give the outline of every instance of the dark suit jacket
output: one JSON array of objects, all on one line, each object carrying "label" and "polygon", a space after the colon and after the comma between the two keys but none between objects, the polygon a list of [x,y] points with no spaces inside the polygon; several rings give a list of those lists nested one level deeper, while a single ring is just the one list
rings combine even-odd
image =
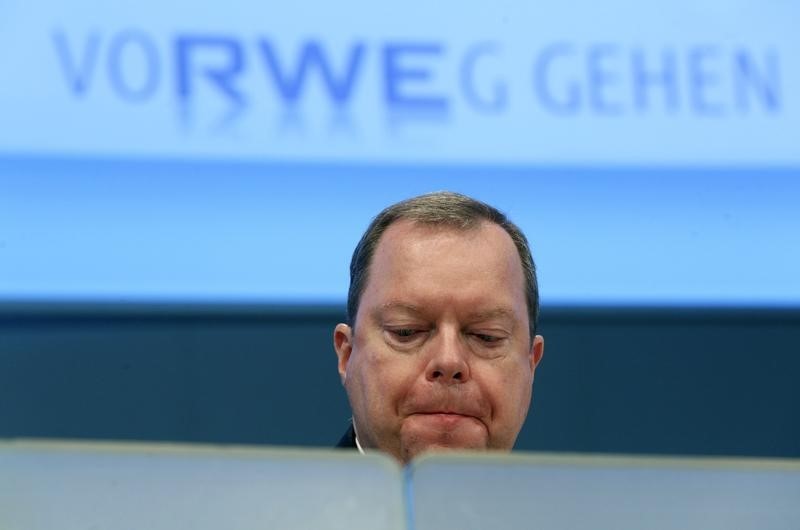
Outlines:
[{"label": "dark suit jacket", "polygon": [[353,449],[357,448],[355,440],[355,434],[352,422],[351,422],[346,432],[335,447],[338,448]]}]

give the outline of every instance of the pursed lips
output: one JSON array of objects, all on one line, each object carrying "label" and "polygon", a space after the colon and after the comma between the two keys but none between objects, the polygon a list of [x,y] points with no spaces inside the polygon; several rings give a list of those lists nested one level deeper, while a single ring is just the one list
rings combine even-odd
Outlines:
[{"label": "pursed lips", "polygon": [[469,410],[448,408],[422,408],[424,409],[415,410],[411,415],[438,417],[445,419],[451,418],[453,421],[461,418],[471,418],[480,421],[480,417],[478,412]]},{"label": "pursed lips", "polygon": [[485,424],[490,415],[486,405],[483,400],[470,396],[461,396],[455,400],[449,396],[441,396],[441,399],[418,400],[414,399],[407,401],[401,411],[401,416],[408,417],[416,416],[433,420],[437,418],[455,423],[466,419],[470,419]]},{"label": "pursed lips", "polygon": [[426,410],[414,412],[414,414],[423,415],[445,415],[454,416],[475,417],[474,415],[456,411],[446,410]]},{"label": "pursed lips", "polygon": [[438,431],[443,430],[448,431],[458,429],[471,424],[475,424],[484,425],[483,421],[472,415],[445,410],[438,411],[435,410],[415,413],[410,417],[415,417],[423,424]]}]

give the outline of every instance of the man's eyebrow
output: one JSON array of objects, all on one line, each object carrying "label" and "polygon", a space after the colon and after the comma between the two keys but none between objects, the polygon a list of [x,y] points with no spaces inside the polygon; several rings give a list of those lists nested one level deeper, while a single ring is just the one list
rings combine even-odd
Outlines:
[{"label": "man's eyebrow", "polygon": [[499,307],[490,309],[472,312],[467,315],[472,320],[480,321],[485,320],[489,320],[495,318],[505,318],[514,321],[515,319],[515,315],[514,311],[506,307]]},{"label": "man's eyebrow", "polygon": [[[506,319],[515,323],[516,315],[512,309],[508,307],[497,307],[489,309],[470,312],[467,316],[469,320],[476,321],[482,321],[494,319]],[[374,317],[380,317],[390,310],[398,310],[417,315],[422,315],[424,312],[422,308],[405,302],[395,301],[391,301],[376,308],[373,312]]]},{"label": "man's eyebrow", "polygon": [[386,312],[392,310],[399,310],[409,312],[409,313],[420,314],[423,312],[421,308],[412,304],[396,301],[391,301],[378,307],[374,312],[375,315],[381,315]]}]

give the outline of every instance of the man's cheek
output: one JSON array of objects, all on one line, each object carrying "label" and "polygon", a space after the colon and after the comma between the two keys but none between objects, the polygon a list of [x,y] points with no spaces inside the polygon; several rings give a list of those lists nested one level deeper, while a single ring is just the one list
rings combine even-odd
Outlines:
[{"label": "man's cheek", "polygon": [[[362,367],[357,363],[351,363],[348,369],[347,376],[344,386],[354,409],[364,409],[370,406],[371,399],[368,381],[364,379]],[[357,414],[361,410],[356,410]]]}]

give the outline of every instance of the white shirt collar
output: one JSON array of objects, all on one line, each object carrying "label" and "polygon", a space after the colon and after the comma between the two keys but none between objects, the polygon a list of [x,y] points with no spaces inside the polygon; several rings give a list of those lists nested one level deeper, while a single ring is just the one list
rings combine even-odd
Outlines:
[{"label": "white shirt collar", "polygon": [[357,434],[355,427],[355,423],[353,422],[354,437],[356,446],[360,454],[365,454],[365,452],[360,443]]}]

